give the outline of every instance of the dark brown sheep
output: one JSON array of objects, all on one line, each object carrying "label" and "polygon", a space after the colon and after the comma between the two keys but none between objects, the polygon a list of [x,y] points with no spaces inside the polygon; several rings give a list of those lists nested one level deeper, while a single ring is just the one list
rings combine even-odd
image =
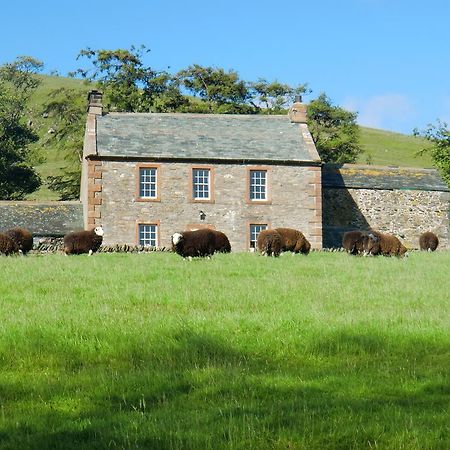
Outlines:
[{"label": "dark brown sheep", "polygon": [[222,232],[205,228],[191,231],[184,231],[181,233],[176,233],[171,237],[172,243],[172,250],[184,258],[201,257],[205,257],[210,256],[217,252],[226,253],[231,252],[231,245],[226,235]]},{"label": "dark brown sheep", "polygon": [[15,242],[8,236],[2,233],[0,233],[0,253],[7,255],[8,255],[19,252],[19,248]]},{"label": "dark brown sheep", "polygon": [[362,231],[355,230],[344,233],[342,242],[342,246],[349,254],[356,255],[364,253],[364,238],[369,233]]},{"label": "dark brown sheep", "polygon": [[425,232],[420,236],[419,241],[419,245],[421,250],[426,251],[435,251],[437,248],[439,244],[439,240],[438,238],[434,233],[430,232]]},{"label": "dark brown sheep", "polygon": [[273,229],[267,229],[261,231],[258,236],[257,241],[257,247],[261,254],[265,256],[272,256],[277,257],[280,255],[282,247],[282,238],[279,232]]},{"label": "dark brown sheep", "polygon": [[20,251],[25,255],[33,248],[33,238],[32,234],[29,230],[22,228],[18,227],[14,228],[8,230],[3,233],[11,238],[17,245]]},{"label": "dark brown sheep", "polygon": [[87,253],[90,255],[98,250],[102,243],[103,237],[104,232],[101,226],[98,226],[93,229],[88,231],[79,231],[70,233],[64,236],[64,251],[67,255],[72,254],[80,254]]},{"label": "dark brown sheep", "polygon": [[302,232],[295,229],[287,228],[274,228],[280,234],[281,238],[281,251],[290,251],[296,253],[309,254],[311,247],[310,243],[305,237]]},{"label": "dark brown sheep", "polygon": [[382,233],[375,231],[371,231],[364,238],[364,250],[365,254],[375,255],[392,256],[398,256],[400,257],[405,255],[408,249],[402,244],[398,238],[390,234]]}]

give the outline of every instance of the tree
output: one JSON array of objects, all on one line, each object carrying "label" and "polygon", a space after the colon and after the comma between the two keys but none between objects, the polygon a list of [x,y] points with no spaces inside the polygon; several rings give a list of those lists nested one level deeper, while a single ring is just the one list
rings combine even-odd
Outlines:
[{"label": "tree", "polygon": [[257,82],[250,83],[250,87],[252,96],[251,104],[261,113],[261,105],[265,106],[265,111],[272,114],[277,114],[284,113],[287,108],[292,104],[296,96],[309,92],[310,92],[306,84],[292,87],[290,85],[281,83],[277,81],[269,82],[262,78],[259,78]]},{"label": "tree", "polygon": [[187,98],[181,93],[179,80],[178,80],[167,72],[160,72],[150,79],[149,78],[147,85],[143,90],[143,96],[144,104],[148,105],[148,110],[154,112],[176,112],[178,111],[189,103]]},{"label": "tree", "polygon": [[431,143],[431,146],[424,149],[419,152],[421,154],[428,152],[432,159],[434,164],[437,168],[445,181],[450,187],[450,131],[447,123],[439,121],[438,119],[437,124],[429,124],[425,130],[421,131],[414,129],[414,135],[423,137]]},{"label": "tree", "polygon": [[317,99],[310,102],[307,112],[308,122],[309,129],[319,154],[322,160],[327,163],[354,163],[362,152],[362,149],[359,143],[359,128],[356,123],[357,113],[350,112],[332,104],[330,99],[323,92]]},{"label": "tree", "polygon": [[21,200],[28,194],[36,190],[41,185],[41,179],[29,162],[30,152],[28,145],[38,140],[37,135],[26,121],[26,107],[30,96],[40,82],[36,74],[42,69],[43,63],[30,57],[19,57],[13,62],[0,66],[0,198],[4,200]]},{"label": "tree", "polygon": [[67,165],[62,168],[62,175],[48,176],[49,189],[59,193],[59,200],[69,200],[78,199],[80,194],[81,164],[83,153],[83,140],[86,111],[85,103],[86,95],[82,92],[73,89],[61,88],[50,92],[49,96],[50,100],[45,104],[43,112],[54,119],[55,123],[54,132],[43,145],[55,145],[58,151],[63,155]]},{"label": "tree", "polygon": [[245,82],[239,78],[238,73],[231,70],[227,72],[222,68],[206,67],[195,64],[180,71],[176,75],[182,85],[195,97],[200,98],[203,103],[199,105],[191,102],[191,106],[199,112],[224,113],[246,113],[251,112],[251,107],[246,103],[249,98],[249,91]]},{"label": "tree", "polygon": [[97,84],[104,94],[104,100],[106,108],[126,112],[146,112],[175,109],[184,103],[184,99],[179,90],[177,83],[170,74],[164,71],[157,71],[149,67],[144,66],[143,56],[150,51],[143,45],[137,48],[132,45],[130,49],[102,50],[93,50],[89,48],[80,51],[77,59],[86,58],[92,62],[92,67],[88,69],[78,69],[69,75],[79,76]]}]

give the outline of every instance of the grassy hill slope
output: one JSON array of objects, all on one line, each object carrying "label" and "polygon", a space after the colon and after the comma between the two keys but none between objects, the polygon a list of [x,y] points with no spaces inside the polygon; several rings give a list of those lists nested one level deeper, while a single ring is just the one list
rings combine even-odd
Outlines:
[{"label": "grassy hill slope", "polygon": [[[49,190],[45,182],[47,176],[60,174],[65,164],[64,158],[53,145],[48,145],[49,136],[48,132],[54,125],[51,119],[42,116],[43,105],[49,100],[49,94],[52,90],[64,87],[79,90],[81,96],[87,95],[90,86],[81,80],[52,76],[42,76],[42,83],[33,96],[29,113],[30,117],[33,121],[33,126],[41,138],[33,147],[36,157],[36,167],[44,182],[40,189],[28,197],[31,200],[57,200],[57,194]],[[364,164],[369,162],[375,165],[394,165],[406,167],[433,167],[429,155],[417,156],[417,152],[428,144],[425,140],[412,136],[381,130],[361,127],[361,142],[365,153],[360,156],[358,163]]]},{"label": "grassy hill slope", "polygon": [[39,190],[27,196],[29,200],[58,200],[58,194],[49,190],[45,179],[49,176],[59,175],[66,164],[64,157],[58,150],[55,145],[49,142],[50,137],[49,130],[55,126],[54,121],[50,118],[43,117],[42,112],[45,104],[50,101],[50,92],[56,89],[64,88],[78,90],[82,96],[86,95],[90,88],[84,81],[70,78],[51,76],[41,76],[42,82],[31,99],[29,113],[33,123],[33,128],[39,136],[39,141],[35,143],[32,147],[35,157],[37,170],[43,180],[43,184]]},{"label": "grassy hill slope", "polygon": [[432,161],[428,154],[418,156],[417,153],[425,147],[429,145],[426,140],[411,135],[407,135],[383,130],[361,127],[361,143],[365,153],[359,157],[359,163],[366,163],[369,157],[372,164],[379,165],[394,165],[406,167],[432,167]]}]

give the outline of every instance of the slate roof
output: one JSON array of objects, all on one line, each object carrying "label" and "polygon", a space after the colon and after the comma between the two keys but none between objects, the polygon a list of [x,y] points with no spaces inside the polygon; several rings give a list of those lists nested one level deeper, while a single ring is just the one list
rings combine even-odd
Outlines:
[{"label": "slate roof", "polygon": [[184,159],[247,160],[293,161],[318,161],[319,159],[312,142],[308,142],[309,133],[305,136],[306,125],[291,122],[287,116],[239,115],[161,113],[113,113],[97,117],[97,154],[102,157],[117,157],[140,158],[144,157]]},{"label": "slate roof", "polygon": [[43,236],[62,236],[69,232],[76,230],[83,229],[83,211],[81,202],[48,202],[42,203],[27,201],[0,201],[0,232],[15,227],[23,227],[29,229],[34,235]]},{"label": "slate roof", "polygon": [[378,166],[346,164],[342,165],[329,164],[325,164],[322,169],[322,186],[326,188],[340,188],[402,190],[413,190],[436,191],[449,192],[449,188],[440,176],[437,170],[433,169],[409,168],[386,166]]}]

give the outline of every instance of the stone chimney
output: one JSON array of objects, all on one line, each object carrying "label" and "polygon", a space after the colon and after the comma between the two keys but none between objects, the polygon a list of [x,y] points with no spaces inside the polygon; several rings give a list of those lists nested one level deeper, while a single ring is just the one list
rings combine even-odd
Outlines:
[{"label": "stone chimney", "polygon": [[293,104],[290,108],[288,114],[291,123],[306,123],[307,121],[307,106],[303,103],[302,102],[302,98],[300,95],[296,96]]},{"label": "stone chimney", "polygon": [[87,110],[89,114],[98,115],[102,115],[103,106],[102,103],[102,92],[97,90],[91,90],[88,94],[88,106]]}]

